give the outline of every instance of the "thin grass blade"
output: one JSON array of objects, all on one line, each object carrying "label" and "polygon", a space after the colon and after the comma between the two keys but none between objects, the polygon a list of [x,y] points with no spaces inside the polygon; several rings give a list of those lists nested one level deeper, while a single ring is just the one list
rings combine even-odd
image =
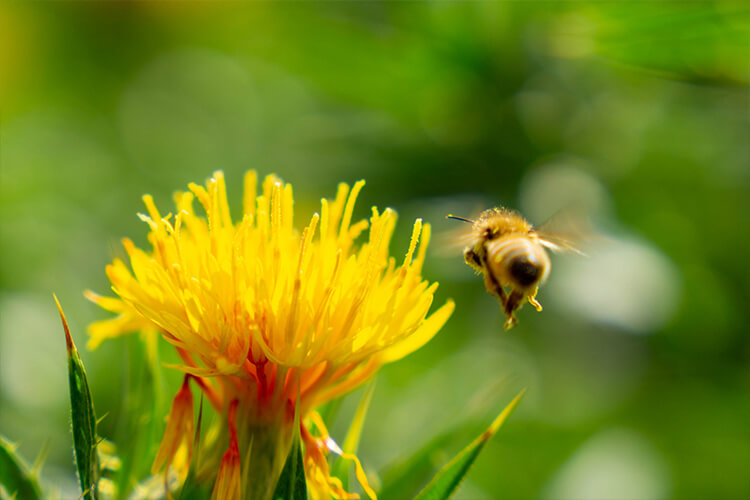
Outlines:
[{"label": "thin grass blade", "polygon": [[[344,441],[342,448],[345,453],[350,453],[356,455],[364,423],[374,391],[375,385],[374,381],[368,385],[355,413]],[[339,458],[336,463],[333,470],[333,476],[337,477],[342,481],[343,489],[348,491],[349,477],[349,473],[352,465],[351,461],[344,460]]]},{"label": "thin grass blade", "polygon": [[471,435],[462,427],[458,426],[436,436],[405,460],[391,464],[382,472],[383,485],[378,494],[380,498],[411,498],[418,493],[434,474],[436,462],[442,463],[449,458],[443,450],[452,447],[457,443],[462,443],[471,439]]},{"label": "thin grass blade", "polygon": [[425,488],[418,494],[415,500],[446,500],[453,494],[464,478],[480,453],[487,443],[513,411],[525,393],[524,389],[512,400],[484,432],[441,469]]},{"label": "thin grass blade", "polygon": [[100,472],[97,453],[96,421],[92,398],[90,392],[84,367],[71,336],[69,327],[57,297],[53,297],[57,305],[65,333],[68,357],[69,384],[71,403],[71,417],[76,465],[83,498],[87,500],[94,500],[98,499],[97,485]]},{"label": "thin grass blade", "polygon": [[115,440],[119,443],[118,450],[122,461],[120,469],[114,478],[120,495],[125,499],[133,490],[134,486],[149,475],[164,428],[164,416],[168,410],[169,401],[164,395],[162,375],[158,369],[160,361],[160,354],[156,345],[151,346],[152,339],[141,333],[141,338],[135,335],[122,339],[125,371],[122,393],[122,411],[115,434]]}]

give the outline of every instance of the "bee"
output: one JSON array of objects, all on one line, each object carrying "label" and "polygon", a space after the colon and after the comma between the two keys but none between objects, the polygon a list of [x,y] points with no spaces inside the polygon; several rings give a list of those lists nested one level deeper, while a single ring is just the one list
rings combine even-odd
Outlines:
[{"label": "bee", "polygon": [[535,230],[531,224],[517,212],[503,208],[495,208],[484,211],[474,220],[448,214],[447,218],[469,223],[473,225],[467,236],[470,243],[464,250],[464,257],[467,264],[483,275],[485,287],[490,294],[497,297],[506,317],[504,326],[507,331],[517,323],[515,313],[527,301],[539,311],[543,309],[536,297],[539,286],[545,282],[550,274],[551,264],[547,249],[555,251],[570,250],[581,254],[565,236]]}]

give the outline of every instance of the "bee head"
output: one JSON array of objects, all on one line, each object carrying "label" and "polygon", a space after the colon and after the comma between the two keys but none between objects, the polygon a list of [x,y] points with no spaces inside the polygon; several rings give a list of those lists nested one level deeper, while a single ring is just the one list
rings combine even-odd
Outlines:
[{"label": "bee head", "polygon": [[499,236],[499,232],[488,225],[487,227],[485,227],[482,234],[483,238],[489,241],[494,239],[498,237]]}]

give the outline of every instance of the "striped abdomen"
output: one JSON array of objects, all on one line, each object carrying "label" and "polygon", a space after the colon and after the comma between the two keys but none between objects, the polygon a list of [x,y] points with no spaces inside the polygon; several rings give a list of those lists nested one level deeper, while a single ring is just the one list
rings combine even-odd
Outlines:
[{"label": "striped abdomen", "polygon": [[510,234],[485,242],[486,262],[487,267],[499,285],[522,289],[534,289],[546,280],[549,274],[551,265],[549,257],[543,247],[537,241],[536,235],[532,233],[531,235],[524,235]]}]

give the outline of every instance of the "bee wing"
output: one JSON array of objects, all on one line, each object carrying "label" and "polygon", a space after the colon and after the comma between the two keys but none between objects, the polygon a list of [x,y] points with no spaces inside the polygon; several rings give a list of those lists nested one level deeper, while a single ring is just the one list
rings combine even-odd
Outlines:
[{"label": "bee wing", "polygon": [[452,258],[463,253],[465,247],[473,246],[475,237],[473,233],[473,229],[472,225],[466,224],[461,227],[449,230],[440,231],[435,237],[436,241],[436,248],[435,252],[442,257]]},{"label": "bee wing", "polygon": [[579,211],[575,211],[571,209],[566,209],[559,212],[554,215],[544,223],[535,229],[540,239],[542,245],[555,252],[572,252],[582,255],[586,255],[581,249],[587,242],[591,240],[594,233],[586,216]]},{"label": "bee wing", "polygon": [[576,238],[568,235],[541,231],[537,231],[541,244],[545,247],[555,252],[573,252],[583,256],[587,255],[578,247],[582,246],[580,242],[578,242]]}]

